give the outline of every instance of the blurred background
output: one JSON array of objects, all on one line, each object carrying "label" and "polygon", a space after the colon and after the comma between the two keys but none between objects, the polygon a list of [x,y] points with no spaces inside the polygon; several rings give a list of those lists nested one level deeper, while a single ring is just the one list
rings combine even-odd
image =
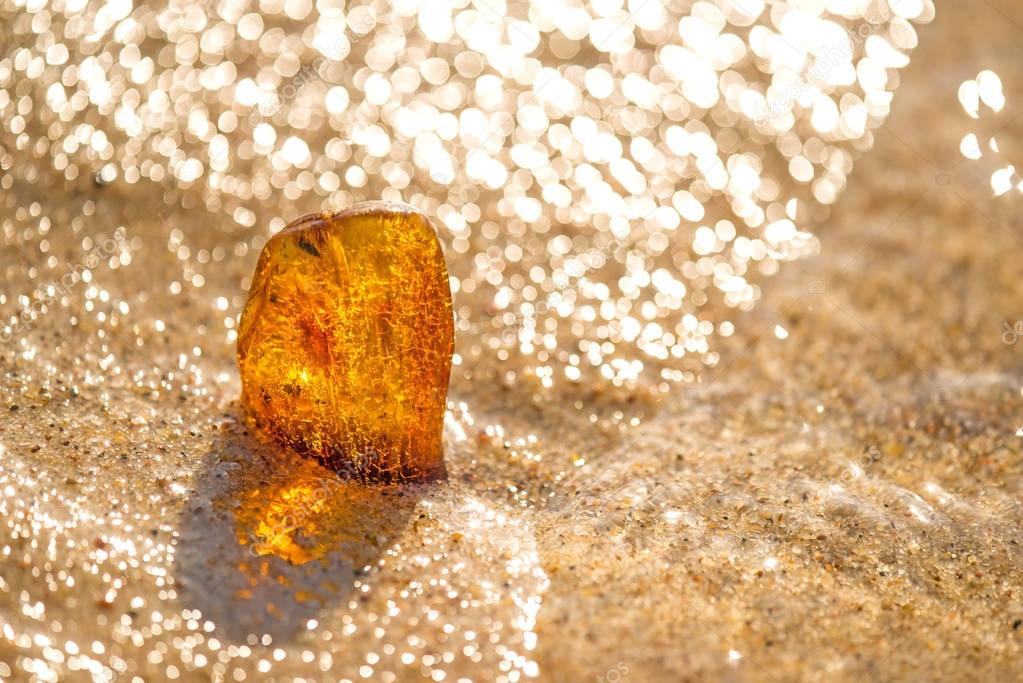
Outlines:
[{"label": "blurred background", "polygon": [[[1020,175],[1023,11],[1006,0],[934,4],[927,0],[420,2],[47,3],[0,0],[0,546],[0,678],[20,680],[569,680],[1012,680],[1023,663],[1021,397]],[[237,403],[236,327],[256,258],[268,237],[302,214],[379,198],[410,202],[434,217],[450,269],[458,335],[445,435],[449,480],[429,487],[375,488],[346,483],[251,432]]]}]

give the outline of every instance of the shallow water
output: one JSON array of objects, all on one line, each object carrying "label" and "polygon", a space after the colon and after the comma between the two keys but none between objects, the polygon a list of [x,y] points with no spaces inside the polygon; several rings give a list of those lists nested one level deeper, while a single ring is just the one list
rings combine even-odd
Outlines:
[{"label": "shallow water", "polygon": [[[573,382],[559,351],[581,350],[601,324],[583,325],[583,305],[558,317],[557,344],[543,357],[543,319],[522,323],[512,261],[493,248],[523,244],[522,268],[545,260],[554,288],[563,253],[530,251],[534,225],[485,192],[470,201],[511,233],[476,225],[462,252],[458,228],[445,233],[459,289],[459,343],[445,432],[448,481],[402,489],[356,487],[266,442],[247,428],[238,406],[233,327],[266,226],[338,198],[278,195],[252,203],[252,221],[200,183],[95,181],[84,171],[103,159],[79,160],[80,178],[56,174],[50,150],[37,151],[7,124],[0,138],[3,315],[16,315],[26,297],[99,251],[89,280],[59,293],[1,348],[0,491],[0,678],[196,679],[565,680],[1012,680],[1023,665],[1023,466],[1019,343],[1006,343],[1004,323],[1021,318],[1019,194],[991,198],[989,158],[963,161],[959,140],[979,124],[1000,131],[1001,155],[1020,159],[1018,110],[1023,80],[1016,78],[1023,13],[994,1],[942,4],[900,80],[892,116],[874,132],[875,148],[858,161],[828,219],[808,221],[814,255],[780,254],[744,314],[724,304],[719,288],[695,276],[688,291],[707,295],[689,311],[714,321],[713,335],[693,331],[686,356],[661,368],[652,353],[616,339],[613,352]],[[587,253],[604,251],[610,271],[595,269],[589,285],[573,279],[581,303],[609,297],[594,286],[620,287],[629,249],[606,248],[613,225],[565,226]],[[957,87],[986,67],[1002,75],[1008,100],[1004,115],[971,123],[957,102]],[[4,21],[0,46],[9,57],[25,39],[25,25]],[[600,375],[617,358],[645,361],[637,377]],[[452,195],[425,197],[408,192],[440,213],[456,203]],[[36,84],[0,80],[7,93],[38,95]],[[662,298],[657,321],[685,314]],[[103,241],[123,225],[124,239],[107,251]],[[23,9],[2,4],[2,18],[22,17]]]}]

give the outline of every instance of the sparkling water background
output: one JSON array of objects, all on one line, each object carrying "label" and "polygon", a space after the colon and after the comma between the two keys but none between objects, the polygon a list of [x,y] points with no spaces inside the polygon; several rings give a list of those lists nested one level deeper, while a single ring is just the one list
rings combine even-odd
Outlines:
[{"label": "sparkling water background", "polygon": [[[1004,0],[977,3],[861,2],[650,3],[579,5],[472,4],[440,6],[230,2],[214,6],[0,4],[0,312],[6,321],[0,353],[0,677],[17,679],[422,680],[1012,680],[1023,664],[1020,360],[1020,225],[1018,192],[992,198],[991,171],[1018,157],[1022,13]],[[301,213],[372,197],[410,200],[438,218],[456,290],[458,346],[446,435],[450,480],[427,488],[369,489],[340,482],[249,432],[238,409],[233,333],[256,255],[270,233]],[[972,121],[956,99],[959,85],[987,68],[1002,75],[1007,106]],[[999,138],[999,161],[964,159],[960,140],[970,132]],[[804,18],[825,5],[848,43]],[[912,55],[906,68],[884,45]]]}]

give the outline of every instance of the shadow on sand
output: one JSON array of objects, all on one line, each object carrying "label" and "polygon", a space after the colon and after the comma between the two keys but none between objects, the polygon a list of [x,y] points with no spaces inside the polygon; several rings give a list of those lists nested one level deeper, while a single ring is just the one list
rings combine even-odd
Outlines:
[{"label": "shadow on sand", "polygon": [[183,605],[215,623],[224,636],[241,643],[269,634],[275,642],[290,640],[325,608],[347,602],[360,581],[404,532],[419,500],[428,492],[429,486],[370,486],[342,479],[314,462],[261,442],[236,415],[222,430],[203,462],[196,484],[184,510],[176,550],[176,578]]}]

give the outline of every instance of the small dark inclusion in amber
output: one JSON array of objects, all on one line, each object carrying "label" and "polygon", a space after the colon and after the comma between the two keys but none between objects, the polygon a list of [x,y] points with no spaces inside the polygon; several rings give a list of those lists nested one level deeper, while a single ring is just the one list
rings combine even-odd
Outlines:
[{"label": "small dark inclusion in amber", "polygon": [[433,225],[423,213],[409,205],[387,202],[366,202],[342,211],[309,215],[296,220],[270,239],[260,255],[241,320],[237,351],[244,406],[259,426],[280,442],[340,473],[367,480],[388,481],[433,478],[443,475],[442,430],[454,337],[450,286],[444,257]]}]

